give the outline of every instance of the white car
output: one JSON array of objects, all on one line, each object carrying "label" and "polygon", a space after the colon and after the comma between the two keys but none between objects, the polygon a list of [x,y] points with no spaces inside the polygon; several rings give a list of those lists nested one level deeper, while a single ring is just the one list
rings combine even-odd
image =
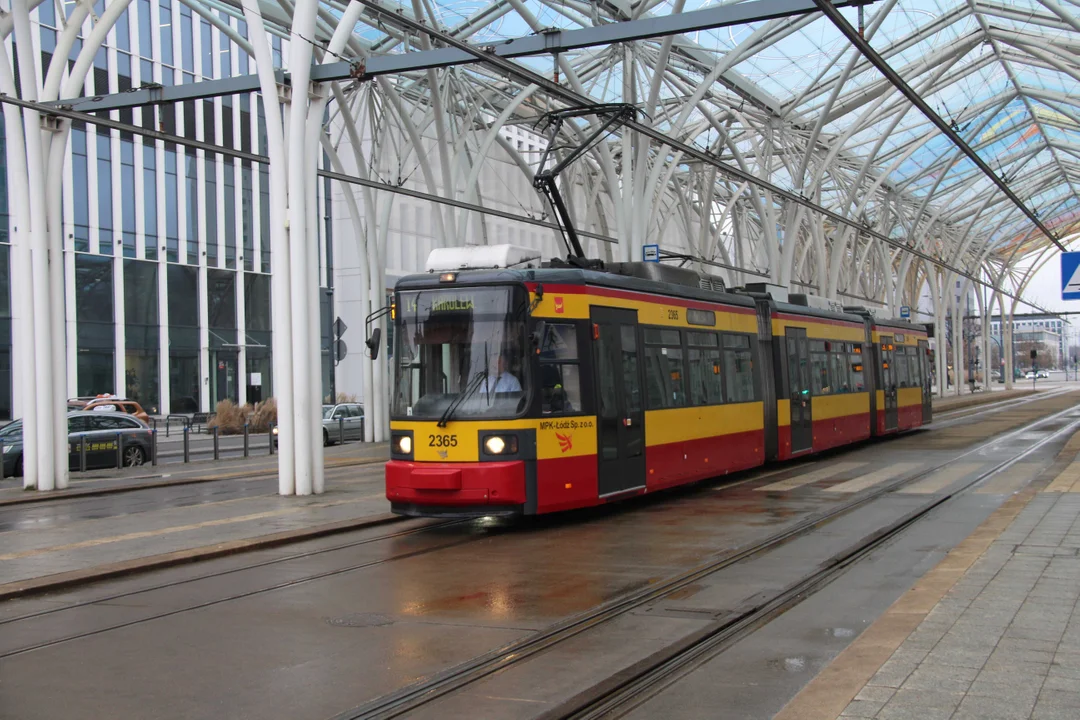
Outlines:
[{"label": "white car", "polygon": [[1037,372],[1037,378],[1045,379],[1049,379],[1049,375],[1048,371],[1042,370],[1041,370]]},{"label": "white car", "polygon": [[1025,379],[1037,379],[1037,373],[1034,371],[1028,371],[1025,376]]}]

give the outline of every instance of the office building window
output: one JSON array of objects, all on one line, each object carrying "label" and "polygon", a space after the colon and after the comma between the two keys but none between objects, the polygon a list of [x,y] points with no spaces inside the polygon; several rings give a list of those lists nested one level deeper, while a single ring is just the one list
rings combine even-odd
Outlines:
[{"label": "office building window", "polygon": [[158,258],[158,245],[159,239],[157,227],[158,217],[156,159],[156,151],[152,143],[143,146],[143,200],[146,259],[151,260]]},{"label": "office building window", "polygon": [[114,329],[112,260],[107,257],[80,253],[75,255],[75,293],[77,356],[77,391],[79,395],[92,395],[115,392],[114,357],[115,334]]},{"label": "office building window", "polygon": [[243,257],[244,269],[250,271],[254,269],[254,214],[253,199],[252,170],[250,162],[243,160],[241,173],[242,183],[241,195],[242,205],[242,219]]},{"label": "office building window", "polygon": [[[188,264],[199,264],[199,221],[198,194],[199,190],[198,175],[198,160],[196,152],[193,148],[187,148],[185,154],[186,176],[186,191],[185,195],[186,213],[186,232],[187,236],[186,247],[186,256]],[[190,131],[194,133],[194,126]]]},{"label": "office building window", "polygon": [[[217,185],[215,156],[208,155],[205,159],[206,195],[206,229],[205,238],[208,267],[218,267],[218,218]],[[212,104],[207,104],[213,108]]]},{"label": "office building window", "polygon": [[73,125],[72,134],[72,159],[73,179],[72,198],[74,206],[74,251],[79,252],[89,251],[90,226],[89,217],[89,200],[87,142],[87,135],[84,127]]},{"label": "office building window", "polygon": [[97,145],[97,181],[95,192],[98,202],[99,253],[113,255],[113,218],[112,195],[113,182],[111,171],[111,139],[108,130],[96,133]]},{"label": "office building window", "polygon": [[[224,164],[224,199],[225,203],[224,218],[225,267],[231,269],[236,268],[236,218],[235,195],[235,168],[231,159],[227,159]],[[225,143],[231,143],[231,135],[225,137]]]},{"label": "office building window", "polygon": [[166,258],[168,262],[180,262],[179,251],[179,234],[177,160],[177,152],[174,145],[166,144],[165,157],[165,200],[166,222]]},{"label": "office building window", "polygon": [[172,412],[194,412],[199,410],[199,349],[200,345],[199,330],[199,314],[198,269],[192,266],[180,265],[168,265],[167,280],[169,319],[169,346],[170,408]]},{"label": "office building window", "polygon": [[159,380],[159,354],[158,263],[135,260],[124,260],[125,346],[125,395],[136,400],[152,413],[160,403]]},{"label": "office building window", "polygon": [[121,139],[121,200],[122,210],[121,214],[123,250],[124,257],[133,259],[136,255],[136,233],[135,188],[134,142],[130,139]]}]

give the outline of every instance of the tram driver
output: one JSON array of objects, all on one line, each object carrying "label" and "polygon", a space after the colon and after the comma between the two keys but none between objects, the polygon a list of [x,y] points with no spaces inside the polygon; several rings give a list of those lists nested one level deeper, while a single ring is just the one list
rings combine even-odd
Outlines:
[{"label": "tram driver", "polygon": [[481,393],[486,395],[501,393],[523,392],[519,379],[508,369],[505,351],[499,354],[495,363],[496,373],[485,378],[480,387]]}]

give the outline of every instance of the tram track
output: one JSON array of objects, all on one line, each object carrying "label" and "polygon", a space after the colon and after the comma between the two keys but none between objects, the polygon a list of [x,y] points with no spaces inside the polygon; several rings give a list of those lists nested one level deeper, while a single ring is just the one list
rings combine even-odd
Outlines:
[{"label": "tram track", "polygon": [[[67,605],[29,613],[10,618],[0,619],[0,627],[38,619],[96,605],[130,598],[140,595],[272,566],[409,536],[466,523],[463,519],[432,522],[423,526],[291,555],[242,566],[113,594]],[[262,593],[275,591],[336,575],[408,558],[471,542],[485,536],[460,539],[447,543],[314,574],[250,591],[198,603],[182,608],[59,638],[45,642],[0,653],[0,659],[11,657],[54,645],[159,619],[184,612],[196,610]]]},{"label": "tram track", "polygon": [[964,483],[953,491],[929,501],[829,558],[812,571],[760,603],[739,609],[722,622],[707,628],[683,642],[656,653],[627,671],[576,696],[539,716],[539,720],[595,720],[622,716],[641,705],[834,580],[857,562],[954,498],[1004,471],[1063,435],[1080,429],[1080,418],[1050,434],[1033,445]]},{"label": "tram track", "polygon": [[[860,495],[829,511],[809,517],[753,546],[737,550],[703,566],[692,569],[642,593],[632,593],[594,610],[531,639],[519,648],[516,644],[492,657],[482,656],[471,672],[472,677],[462,684],[460,674],[455,682],[439,681],[436,696],[441,696],[504,667],[510,654],[512,664],[642,605],[657,599],[713,572],[764,553],[903,485],[916,481],[988,446],[1063,416],[1074,409],[1070,408],[1038,419],[914,476],[898,479],[865,496]],[[1,652],[0,659],[13,657],[49,647],[261,594],[290,588],[298,585],[459,546],[489,537],[490,533],[476,533],[466,537],[455,537],[431,546],[359,563],[354,563],[245,591],[212,598],[119,623],[113,623]],[[84,608],[272,566],[305,559],[469,523],[465,518],[427,523],[421,526],[217,571],[111,594],[0,620],[0,627],[10,627],[21,622],[29,622]],[[726,490],[785,471],[772,469],[720,486],[717,490]],[[340,717],[393,717],[402,713],[372,714],[366,710],[361,714]]]},{"label": "tram track", "polygon": [[998,401],[967,406],[951,410],[935,411],[929,428],[947,426],[962,420],[980,416],[1048,399],[1075,391],[1079,388],[1063,387]]},{"label": "tram track", "polygon": [[[659,601],[721,570],[759,557],[900,488],[923,479],[967,457],[1080,411],[1074,406],[1040,418],[991,439],[945,461],[907,477],[901,477],[859,493],[847,501],[806,518],[747,547],[738,548],[702,564],[591,609],[541,631],[335,716],[333,720],[367,720],[394,718],[428,707],[438,700],[558,646],[640,608]],[[826,561],[818,569],[752,607],[735,612],[734,616],[699,636],[693,636],[619,674],[571,704],[542,716],[547,720],[562,717],[602,717],[610,712],[608,702],[624,703],[626,698],[712,651],[713,655],[824,585],[862,557],[961,492],[1001,472],[1068,432],[1080,429],[1080,416],[1042,439],[977,476],[952,493],[937,497]]]}]

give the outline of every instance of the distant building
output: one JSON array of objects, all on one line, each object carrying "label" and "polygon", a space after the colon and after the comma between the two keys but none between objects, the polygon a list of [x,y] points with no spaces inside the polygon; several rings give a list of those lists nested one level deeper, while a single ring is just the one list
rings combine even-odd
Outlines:
[{"label": "distant building", "polygon": [[[1049,364],[1059,367],[1064,367],[1067,351],[1066,338],[1069,322],[1056,315],[1048,314],[1044,315],[1026,315],[1014,317],[1012,329],[1014,346],[1026,343],[1034,343],[1043,345],[1057,352]],[[1000,347],[1002,340],[1002,324],[1000,315],[991,316],[991,335]],[[1028,358],[1017,358],[1016,362],[1022,365],[1027,365]]]}]

